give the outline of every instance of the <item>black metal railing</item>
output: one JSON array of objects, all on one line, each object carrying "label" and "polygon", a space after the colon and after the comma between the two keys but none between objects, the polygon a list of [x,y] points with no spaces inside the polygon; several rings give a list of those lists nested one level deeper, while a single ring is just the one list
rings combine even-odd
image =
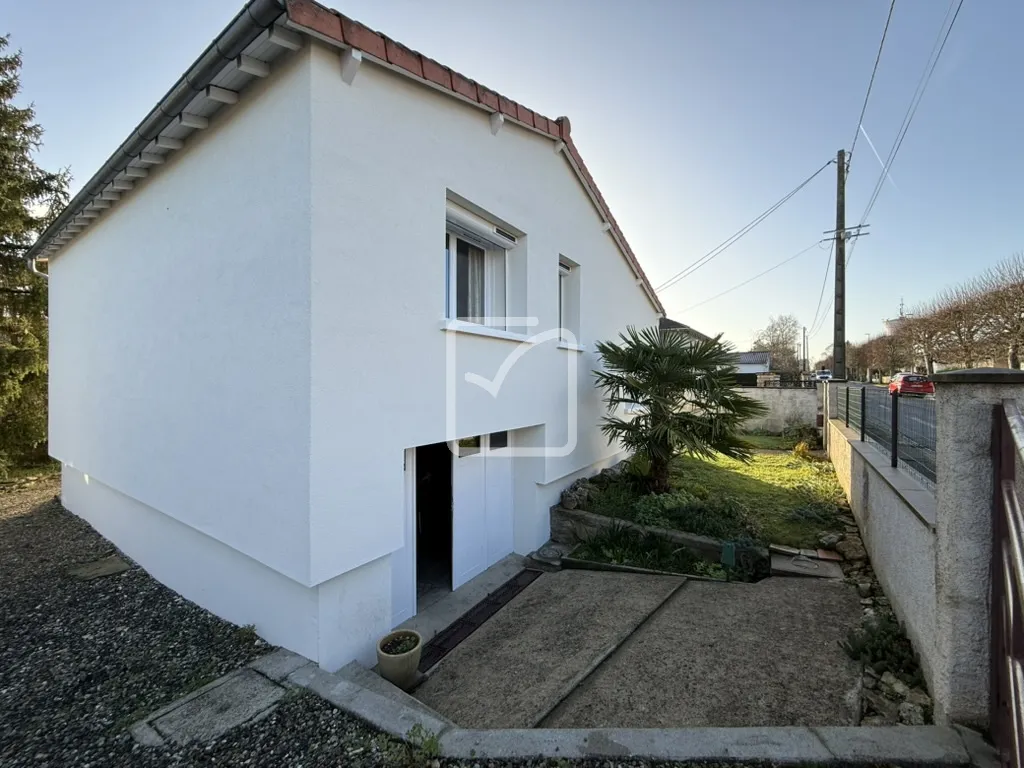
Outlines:
[{"label": "black metal railing", "polygon": [[1016,465],[1018,458],[1024,457],[1024,419],[1015,400],[1005,400],[995,407],[992,442],[993,478],[993,540],[991,569],[990,680],[990,730],[1002,764],[1008,768],[1024,768],[1024,618],[1024,520],[1016,487]]},{"label": "black metal railing", "polygon": [[891,465],[908,471],[930,485],[936,484],[936,461],[935,398],[917,398],[889,392],[879,387],[838,384],[831,386],[838,398],[838,415],[846,426],[859,431],[861,440],[876,444],[890,455]]}]

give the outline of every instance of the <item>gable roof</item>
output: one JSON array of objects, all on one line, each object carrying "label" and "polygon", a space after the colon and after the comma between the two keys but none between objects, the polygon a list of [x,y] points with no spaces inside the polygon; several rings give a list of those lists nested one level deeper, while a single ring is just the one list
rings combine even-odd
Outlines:
[{"label": "gable roof", "polygon": [[742,365],[770,365],[770,361],[771,353],[767,351],[745,351],[736,353],[736,363]]},{"label": "gable roof", "polygon": [[270,60],[299,46],[289,28],[352,52],[357,64],[363,57],[497,116],[553,140],[556,149],[569,163],[652,304],[662,316],[666,312],[572,140],[570,121],[566,116],[552,120],[337,12],[310,0],[250,0],[45,231],[25,255],[30,261],[52,255],[132,188],[133,180],[146,176],[151,166],[161,164],[166,153],[182,148],[184,139],[194,130],[205,128],[209,116],[237,100],[239,92],[254,79],[268,75]]},{"label": "gable roof", "polygon": [[661,317],[659,320],[659,328],[662,330],[672,330],[677,331],[699,341],[711,341],[710,337],[683,323],[671,319],[667,317]]}]

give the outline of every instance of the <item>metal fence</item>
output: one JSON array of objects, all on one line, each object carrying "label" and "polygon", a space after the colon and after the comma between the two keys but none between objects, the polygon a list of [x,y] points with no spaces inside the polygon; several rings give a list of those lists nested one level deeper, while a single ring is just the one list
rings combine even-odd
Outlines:
[{"label": "metal fence", "polygon": [[890,455],[892,466],[904,469],[930,485],[936,484],[935,446],[936,442],[935,419],[935,399],[900,395],[875,386],[836,385],[832,387],[838,397],[838,414],[847,426],[859,431],[862,440],[876,444]]},{"label": "metal fence", "polygon": [[992,450],[994,477],[992,561],[991,565],[990,624],[991,653],[990,730],[1004,768],[1022,768],[1024,763],[1024,620],[1024,519],[1016,487],[1016,466],[1018,458],[1024,457],[1024,419],[1015,400],[1006,400],[995,408]]}]

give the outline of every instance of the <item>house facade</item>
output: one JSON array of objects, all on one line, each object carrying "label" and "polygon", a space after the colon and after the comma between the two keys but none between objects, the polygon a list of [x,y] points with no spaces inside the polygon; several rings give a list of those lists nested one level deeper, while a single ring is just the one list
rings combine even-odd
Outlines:
[{"label": "house facade", "polygon": [[735,354],[737,373],[743,374],[749,374],[766,373],[770,371],[771,365],[771,353],[766,351],[744,351]]},{"label": "house facade", "polygon": [[50,451],[62,464],[62,501],[166,585],[215,613],[333,669],[353,659],[371,663],[377,638],[417,612],[418,590],[456,588],[511,552],[527,554],[548,539],[548,511],[566,485],[622,458],[597,428],[605,407],[593,385],[594,342],[658,322],[662,308],[572,142],[568,119],[549,120],[314,2],[252,0],[39,240],[28,258],[47,258],[50,290]]}]

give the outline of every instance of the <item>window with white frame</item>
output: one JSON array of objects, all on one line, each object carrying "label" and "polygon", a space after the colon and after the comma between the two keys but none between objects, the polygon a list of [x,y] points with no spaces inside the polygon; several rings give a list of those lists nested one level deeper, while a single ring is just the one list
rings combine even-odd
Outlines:
[{"label": "window with white frame", "polygon": [[558,268],[558,325],[562,342],[580,343],[579,312],[580,295],[579,280],[580,267],[565,257],[560,257]]},{"label": "window with white frame", "polygon": [[445,237],[447,282],[446,313],[447,319],[484,325],[502,330],[506,329],[506,316],[509,311],[509,251],[517,247],[518,241],[517,235],[449,202],[446,211],[446,232]]}]

